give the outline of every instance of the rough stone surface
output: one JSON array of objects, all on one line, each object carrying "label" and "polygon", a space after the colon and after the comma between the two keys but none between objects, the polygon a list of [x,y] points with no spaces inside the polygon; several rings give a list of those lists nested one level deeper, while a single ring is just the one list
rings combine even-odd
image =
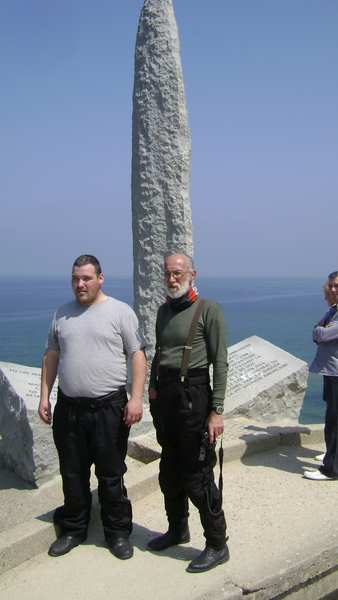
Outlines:
[{"label": "rough stone surface", "polygon": [[164,301],[163,266],[164,255],[169,252],[183,251],[193,256],[193,236],[189,195],[191,146],[181,62],[178,31],[171,0],[145,0],[140,18],[135,49],[135,73],[133,97],[132,201],[134,280],[134,308],[141,322],[148,345],[148,356],[152,357],[155,339],[155,324],[157,308]]},{"label": "rough stone surface", "polygon": [[272,344],[256,336],[253,336],[229,348],[229,374],[225,402],[225,418],[240,416],[265,422],[281,421],[285,419],[298,420],[307,385],[308,368],[306,363]]},{"label": "rough stone surface", "polygon": [[[58,460],[52,436],[52,429],[43,423],[40,419],[37,412],[39,400],[40,378],[40,369],[3,362],[0,362],[0,433],[1,437],[0,450],[0,455],[3,465],[13,470],[20,478],[32,485],[36,485],[41,481],[58,473]],[[55,402],[56,391],[54,386],[51,398]]]}]

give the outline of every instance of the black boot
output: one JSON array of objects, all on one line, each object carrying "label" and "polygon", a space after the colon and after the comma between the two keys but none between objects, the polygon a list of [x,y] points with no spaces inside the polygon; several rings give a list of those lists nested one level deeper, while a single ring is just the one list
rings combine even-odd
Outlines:
[{"label": "black boot", "polygon": [[206,544],[205,548],[201,554],[197,556],[194,560],[190,562],[186,570],[187,572],[192,573],[198,573],[207,571],[212,569],[217,566],[222,564],[228,561],[230,557],[228,547],[226,543],[223,548],[218,550]]},{"label": "black boot", "polygon": [[134,550],[130,542],[128,537],[122,537],[110,536],[106,535],[105,537],[108,546],[113,555],[117,558],[123,560],[131,558],[134,554]]},{"label": "black boot", "polygon": [[87,533],[85,533],[80,537],[68,535],[61,535],[58,539],[53,542],[48,551],[49,556],[56,557],[61,556],[69,552],[80,544],[85,541],[87,537]]},{"label": "black boot", "polygon": [[166,533],[155,538],[150,541],[147,546],[148,549],[156,551],[162,551],[170,547],[181,544],[188,543],[190,540],[190,533],[187,521],[181,526],[180,530],[169,527],[169,529]]}]

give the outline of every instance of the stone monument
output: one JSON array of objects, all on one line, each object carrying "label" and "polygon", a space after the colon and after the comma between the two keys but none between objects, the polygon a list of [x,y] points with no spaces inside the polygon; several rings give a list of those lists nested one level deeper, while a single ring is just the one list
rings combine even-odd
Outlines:
[{"label": "stone monument", "polygon": [[[41,421],[37,412],[40,394],[40,369],[0,361],[0,460],[4,466],[12,470],[25,481],[34,486],[59,472],[59,463],[53,440],[52,429]],[[53,404],[56,400],[56,384],[52,391],[51,398]]]},{"label": "stone monument", "polygon": [[166,253],[182,251],[193,257],[193,236],[189,196],[191,144],[181,62],[178,31],[171,0],[145,0],[139,22],[135,52],[135,72],[133,98],[132,171],[132,210],[134,281],[134,308],[142,324],[143,331],[149,345],[147,354],[150,359],[154,347],[156,311],[164,299],[163,260]]},{"label": "stone monument", "polygon": [[299,416],[307,386],[308,367],[306,363],[267,341],[256,336],[252,336],[229,348],[229,369],[227,389],[225,399],[225,418],[240,416],[267,423],[286,420],[297,421]]}]

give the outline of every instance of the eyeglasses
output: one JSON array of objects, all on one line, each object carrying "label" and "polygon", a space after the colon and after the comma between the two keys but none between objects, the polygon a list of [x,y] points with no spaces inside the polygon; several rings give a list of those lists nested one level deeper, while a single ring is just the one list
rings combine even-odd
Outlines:
[{"label": "eyeglasses", "polygon": [[185,275],[188,273],[190,273],[190,271],[182,271],[176,270],[178,271],[165,271],[164,274],[165,279],[170,279],[170,277],[172,277],[176,280],[180,279]]}]

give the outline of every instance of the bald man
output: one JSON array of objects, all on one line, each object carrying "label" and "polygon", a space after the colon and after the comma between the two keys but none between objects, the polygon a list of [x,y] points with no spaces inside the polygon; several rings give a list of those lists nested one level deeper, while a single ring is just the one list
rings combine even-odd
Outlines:
[{"label": "bald man", "polygon": [[[162,448],[159,478],[169,525],[167,532],[149,542],[148,548],[153,551],[162,551],[172,546],[189,542],[190,536],[188,525],[188,498],[198,508],[207,545],[201,554],[188,565],[187,571],[191,573],[207,571],[229,560],[226,532],[226,524],[217,487],[214,481],[213,469],[216,463],[215,438],[223,433],[223,408],[226,385],[227,366],[226,327],[223,312],[219,304],[213,301],[201,299],[194,284],[196,273],[192,259],[184,253],[176,253],[167,257],[164,264],[164,277],[168,300],[158,310],[156,326],[157,349],[152,365],[149,389],[150,408],[157,434],[158,441]],[[192,344],[187,373],[182,376],[182,360],[194,314],[200,310]],[[210,385],[209,368],[213,364],[213,390]]]}]

